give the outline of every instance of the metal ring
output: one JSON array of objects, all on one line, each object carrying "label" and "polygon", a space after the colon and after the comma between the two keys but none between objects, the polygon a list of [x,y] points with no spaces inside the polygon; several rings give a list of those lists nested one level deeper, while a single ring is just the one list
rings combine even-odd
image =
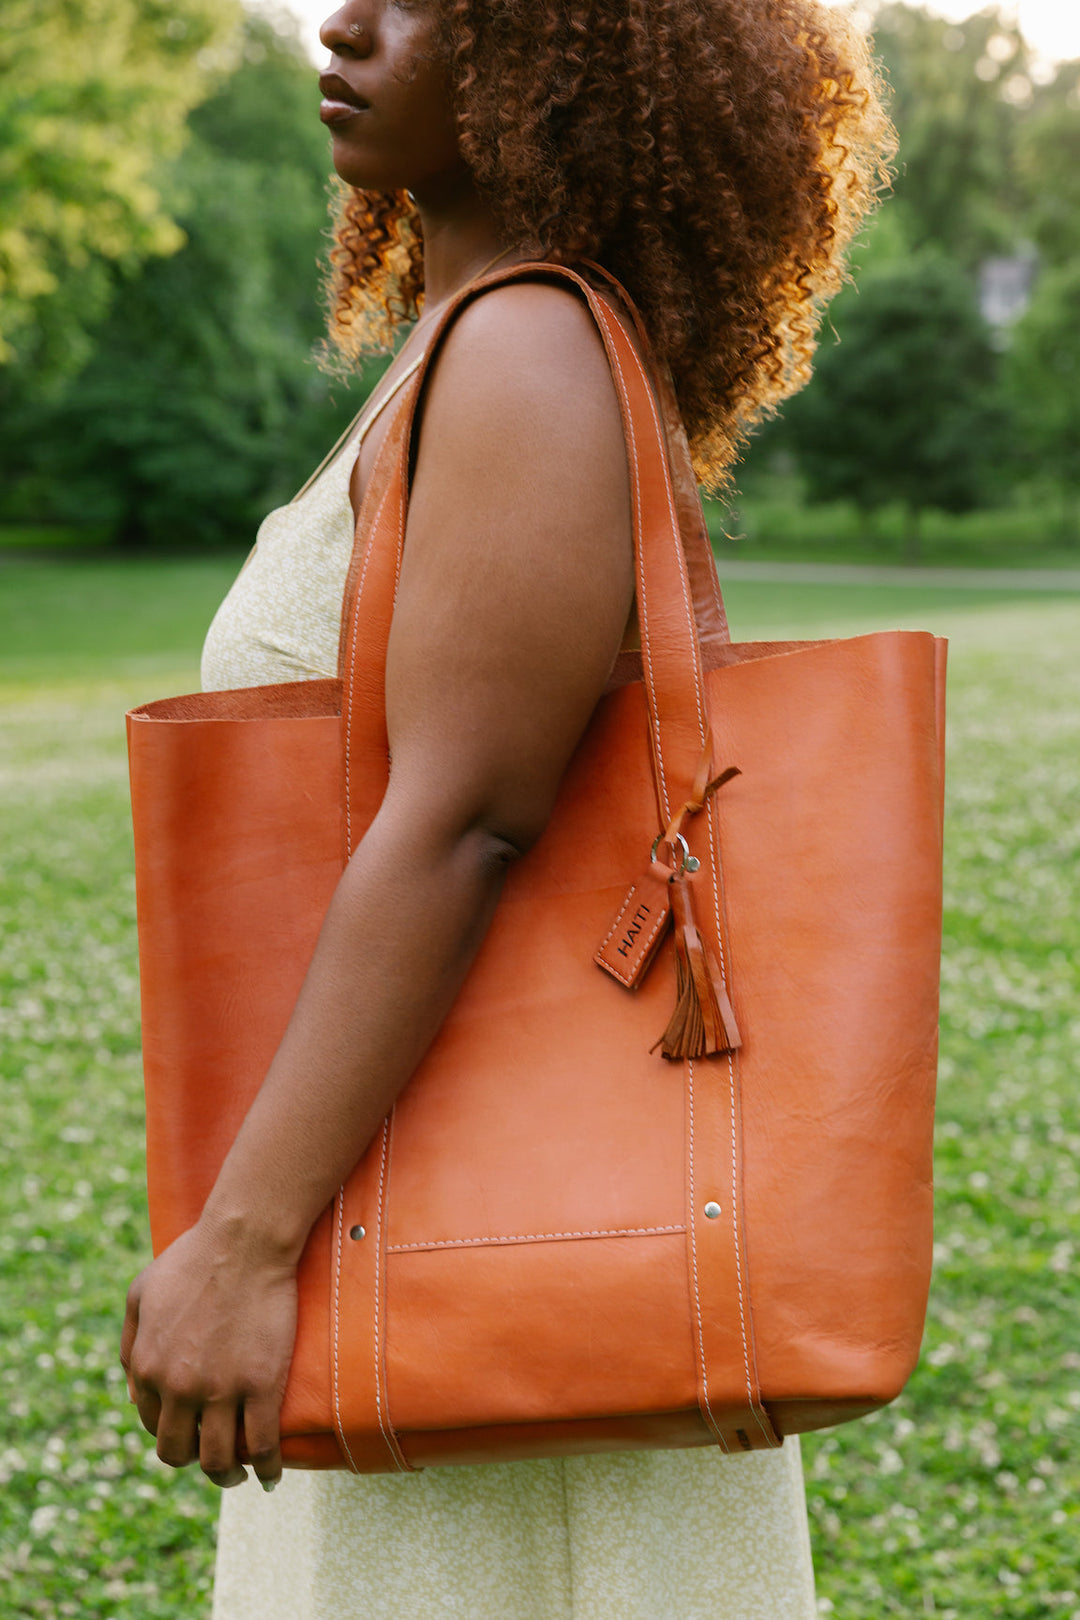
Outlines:
[{"label": "metal ring", "polygon": [[[689,863],[692,859],[686,839],[681,833],[676,833],[675,840],[682,849],[682,861],[678,875],[682,875],[687,871]],[[665,836],[661,832],[654,841],[651,851],[651,862],[655,863],[657,859],[657,851],[660,844],[665,841]]]}]

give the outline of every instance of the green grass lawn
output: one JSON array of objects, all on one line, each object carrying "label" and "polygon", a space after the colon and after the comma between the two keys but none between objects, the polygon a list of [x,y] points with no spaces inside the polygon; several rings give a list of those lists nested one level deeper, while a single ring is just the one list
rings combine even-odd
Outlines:
[{"label": "green grass lawn", "polygon": [[[910,560],[907,514],[898,506],[889,507],[869,517],[847,502],[811,504],[803,498],[798,478],[760,474],[750,476],[731,502],[709,501],[706,505],[708,523],[719,553],[750,560],[822,561],[897,564]],[[1074,514],[1066,527],[1060,496],[1053,498],[1045,491],[1022,489],[995,506],[957,515],[931,509],[921,515],[917,548],[919,561],[928,565],[1017,568],[1080,568],[1080,536]]]},{"label": "green grass lawn", "polygon": [[[894,1616],[1076,1620],[1080,1613],[1080,1447],[1080,1125],[1076,1101],[1080,932],[1075,887],[1080,839],[1080,597],[1013,601],[985,592],[740,585],[727,592],[737,636],[846,634],[890,624],[924,625],[951,635],[947,900],[938,1168],[937,1270],[922,1363],[901,1400],[877,1417],[804,1441],[821,1611],[844,1620]],[[0,568],[0,1141],[6,1159],[0,1189],[0,1615],[197,1619],[210,1589],[215,1493],[197,1477],[160,1468],[126,1401],[115,1350],[122,1291],[146,1256],[133,892],[121,715],[134,702],[195,686],[200,636],[240,558],[188,561],[20,564]]]}]

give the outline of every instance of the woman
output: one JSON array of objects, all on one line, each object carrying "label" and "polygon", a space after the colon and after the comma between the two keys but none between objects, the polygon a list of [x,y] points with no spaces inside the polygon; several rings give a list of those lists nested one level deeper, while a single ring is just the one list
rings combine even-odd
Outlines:
[{"label": "woman", "polygon": [[[392,774],[383,805],[340,881],[286,1035],[199,1220],[131,1285],[122,1352],[135,1400],[164,1462],[199,1465],[221,1487],[243,1482],[237,1435],[267,1491],[281,1480],[278,1416],[296,1325],[295,1266],[311,1226],[366,1147],[451,1006],[497,902],[504,874],[542,832],[562,775],[621,648],[636,642],[628,465],[617,401],[598,332],[580,299],[547,281],[500,286],[471,303],[448,332],[426,387],[385,685]],[[332,674],[352,531],[391,412],[385,410],[445,301],[490,268],[529,259],[600,262],[625,284],[673,377],[702,478],[721,484],[749,420],[805,379],[819,307],[841,279],[841,254],[873,196],[890,139],[862,42],[810,0],[350,0],[321,31],[332,56],[321,107],[345,191],[335,250],[333,337],[350,354],[424,310],[347,448],[290,507],[272,516],[207,638],[203,684],[224,688]],[[736,1460],[698,1452],[438,1470],[400,1480],[291,1475],[273,1504],[240,1492],[224,1515],[215,1614],[544,1616],[806,1616],[815,1612],[796,1447]]]}]

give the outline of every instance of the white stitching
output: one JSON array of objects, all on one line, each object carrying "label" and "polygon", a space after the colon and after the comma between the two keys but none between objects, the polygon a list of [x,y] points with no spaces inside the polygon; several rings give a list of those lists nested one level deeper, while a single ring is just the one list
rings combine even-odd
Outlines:
[{"label": "white stitching", "polygon": [[340,1328],[340,1287],[344,1206],[344,1186],[338,1191],[336,1218],[337,1256],[335,1271],[334,1294],[333,1382],[333,1396],[335,1420],[341,1444],[350,1466],[355,1473],[359,1473],[345,1434],[340,1404],[340,1369],[339,1350]]},{"label": "white stitching", "polygon": [[670,1234],[685,1233],[685,1224],[624,1229],[602,1229],[583,1231],[505,1235],[418,1241],[387,1246],[387,1253],[401,1253],[418,1250],[427,1251],[453,1247],[511,1245],[523,1243]]},{"label": "white stitching", "polygon": [[729,1077],[730,1118],[731,1122],[732,1238],[735,1259],[741,1334],[748,1401],[752,1409],[754,1404],[747,1343],[738,1228],[737,1161],[737,1139],[735,1113],[734,1067],[732,1055],[730,1051],[727,1055],[727,1065]]},{"label": "white stitching", "polygon": [[642,647],[644,671],[650,692],[652,712],[656,719],[656,754],[662,814],[665,821],[670,819],[670,805],[666,782],[666,775],[660,746],[659,707],[657,699],[648,634],[648,607],[644,590],[642,509],[636,435],[628,390],[606,309],[593,294],[590,298],[594,316],[603,334],[610,364],[618,375],[625,407],[624,427],[633,470],[635,529],[637,543],[635,547],[638,584],[638,601],[642,624]]},{"label": "white stitching", "polygon": [[[762,1434],[769,1438],[760,1416],[754,1395],[744,1306],[739,1227],[735,1065],[734,1053],[729,1051],[726,1056],[729,1078],[732,1149],[732,1211],[733,1237],[739,1298],[740,1324],[747,1392],[751,1410]],[[726,986],[728,981],[720,903],[721,870],[719,854],[718,809],[714,798],[708,807],[707,820],[712,858],[714,905],[721,974]]]},{"label": "white stitching", "polygon": [[[760,1429],[765,1433],[753,1398],[746,1330],[737,1218],[737,1194],[735,1150],[734,1075],[732,1057],[729,1053],[732,1147],[732,1206],[733,1232],[744,1365],[750,1407]],[[698,1319],[704,1401],[708,1417],[725,1448],[729,1450],[712,1413],[709,1399],[698,1280],[693,1182],[693,1063],[688,1059],[689,1074],[691,1219],[690,1225],[695,1301]],[[694,621],[689,596],[685,559],[680,541],[677,547],[680,583],[686,613],[693,637]],[[718,858],[710,816],[709,821],[710,843],[713,860],[713,885],[721,953],[723,959],[722,934],[719,925]],[[666,455],[661,455],[665,488],[674,533],[679,537],[680,532]],[[694,685],[700,737],[704,747],[707,731],[704,716],[700,673],[695,662]],[[664,443],[651,391],[645,382],[644,369],[635,351],[631,351],[645,386],[645,391],[659,443]]]},{"label": "white stitching", "polygon": [[727,1452],[730,1448],[712,1411],[708,1387],[708,1379],[698,1274],[696,1235],[696,1201],[694,1159],[694,1078],[693,1061],[688,1059],[686,1063],[688,1079],[689,1128],[688,1177],[690,1204],[690,1215],[689,1226],[692,1262],[691,1271],[698,1332],[698,1347],[705,1411],[722,1447]]},{"label": "white stitching", "polygon": [[[348,692],[350,699],[355,682],[355,668],[357,648],[357,609],[359,605],[369,563],[375,548],[375,535],[384,507],[393,487],[392,479],[381,500],[370,529],[361,573],[354,595],[350,626],[349,685]],[[344,759],[346,838],[346,859],[352,855],[350,774],[352,730],[352,702],[345,702],[345,740]]]},{"label": "white stitching", "polygon": [[[668,915],[667,909],[662,909],[649,936],[639,947],[636,955],[639,965],[642,956],[646,953],[662,926],[666,923]],[[629,896],[608,934],[605,938],[597,954],[598,958],[602,956],[611,940],[618,931],[629,908]],[[618,981],[628,987],[632,987],[632,968],[625,974],[619,972],[616,964],[605,959],[603,965]]]},{"label": "white stitching", "polygon": [[408,1471],[400,1454],[396,1439],[388,1427],[388,1418],[384,1421],[381,1380],[380,1357],[380,1270],[381,1234],[383,1222],[383,1196],[389,1145],[389,1120],[383,1124],[378,1191],[376,1229],[374,1234],[375,1250],[374,1320],[375,1388],[376,1408],[380,1431],[398,1470],[402,1472]]},{"label": "white stitching", "polygon": [[[689,596],[687,570],[681,539],[681,532],[671,480],[666,443],[647,376],[637,352],[627,339],[627,347],[641,378],[642,387],[652,417],[664,478],[665,491],[672,530],[676,538],[676,554],[684,605],[692,635],[695,623]],[[694,675],[696,703],[699,721],[699,732],[703,745],[706,735],[698,670],[695,665]],[[622,380],[623,374],[616,358],[615,363]]]},{"label": "white stitching", "polygon": [[396,553],[393,601],[395,605],[400,582],[409,502],[409,492],[406,487],[408,467],[408,454],[411,444],[414,419],[411,418],[403,456],[402,485],[402,495],[398,537]]},{"label": "white stitching", "polygon": [[730,1051],[727,1055],[731,1105],[732,1171],[732,1233],[736,1267],[741,1333],[748,1402],[752,1414],[762,1434],[771,1446],[772,1442],[762,1421],[754,1395],[750,1364],[745,1312],[738,1221],[734,1055]]},{"label": "white stitching", "polygon": [[606,318],[606,311],[598,302],[598,311],[593,311],[607,338],[609,362],[617,373],[626,405],[626,435],[633,465],[635,520],[639,607],[642,623],[642,642],[643,662],[652,699],[652,707],[656,720],[656,748],[663,816],[670,820],[670,808],[664,764],[660,751],[659,704],[657,698],[648,633],[648,607],[644,587],[643,546],[643,520],[637,440],[628,388],[613,334],[613,322],[609,324]]},{"label": "white stitching", "polygon": [[639,887],[635,883],[624,900],[612,925],[602,942],[599,954],[603,951],[620,928],[624,917],[629,909],[630,902]]},{"label": "white stitching", "polygon": [[[768,1438],[754,1399],[747,1337],[738,1222],[738,1199],[734,1059],[730,1051],[728,1055],[732,1156],[732,1203],[733,1243],[739,1301],[741,1335],[748,1401],[752,1413],[763,1435]],[[721,972],[726,982],[719,900],[719,855],[714,826],[715,802],[707,819],[712,857],[712,884],[714,893]],[[703,747],[707,734],[702,705],[703,696],[699,669],[695,667],[694,682],[700,734]],[[693,631],[693,616],[689,598],[686,566],[680,543],[679,550],[679,571],[685,609]],[[664,456],[663,464],[669,507],[676,532],[679,532],[667,462]],[[658,435],[660,428],[651,392],[647,390],[647,397]],[[687,1060],[691,1075],[690,1088],[691,1138],[693,1105],[692,1061]],[[703,1381],[706,1385],[706,1407],[708,1400],[703,1348]],[[697,1291],[696,1247],[694,1278]],[[637,353],[633,357],[644,375]],[[692,1244],[695,1223],[691,1217]],[[708,1414],[716,1427],[710,1407]]]},{"label": "white stitching", "polygon": [[[644,390],[653,420],[657,438],[661,451],[660,459],[663,471],[669,514],[676,539],[676,551],[680,582],[687,619],[693,641],[696,627],[690,598],[687,568],[681,538],[681,532],[670,474],[666,444],[653,397],[644,369],[636,352],[631,349],[635,363],[640,371]],[[695,697],[699,723],[699,733],[703,747],[707,733],[703,709],[703,699],[697,663],[695,659],[694,679]]]},{"label": "white stitching", "polygon": [[[688,1059],[690,1134],[689,1171],[691,1206],[690,1226],[693,1282],[698,1325],[704,1402],[709,1420],[725,1450],[730,1450],[712,1412],[709,1398],[697,1266],[693,1160],[694,1138],[693,1105],[693,1063]],[[744,1363],[750,1407],[759,1426],[765,1434],[753,1399],[746,1334],[740,1254],[738,1241],[735,1148],[734,1077],[732,1055],[728,1054],[730,1081],[733,1176],[732,1197],[733,1231]],[[686,565],[666,454],[661,454],[670,519],[677,542],[677,555],[681,590],[692,638],[694,634],[694,619],[689,597]],[[704,715],[701,675],[696,660],[693,676],[700,737],[703,747],[708,733]],[[656,410],[640,359],[631,346],[631,353],[641,377],[660,447],[665,446]],[[710,816],[710,843],[713,859],[713,886],[722,956],[722,933],[719,927],[718,858]],[[642,590],[643,641],[647,655],[648,636],[644,595]],[[625,389],[621,368],[615,356],[614,361]],[[650,666],[650,690],[654,692]]]}]

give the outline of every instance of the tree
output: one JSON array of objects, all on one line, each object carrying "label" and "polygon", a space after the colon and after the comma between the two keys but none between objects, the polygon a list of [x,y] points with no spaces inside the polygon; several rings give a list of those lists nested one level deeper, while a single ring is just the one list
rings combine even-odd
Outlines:
[{"label": "tree", "polygon": [[976,304],[969,277],[945,258],[928,256],[876,269],[838,299],[831,319],[840,341],[820,347],[814,384],[788,407],[788,433],[813,500],[850,499],[868,514],[890,503],[900,503],[908,513],[907,554],[912,561],[918,552],[918,517],[927,508],[964,511],[984,502],[1001,426],[1000,413],[994,402],[996,355]]},{"label": "tree", "polygon": [[248,17],[236,67],[190,118],[190,142],[157,181],[185,235],[183,249],[129,273],[114,269],[111,313],[97,332],[95,352],[80,373],[47,399],[24,398],[12,417],[0,477],[8,488],[8,510],[61,521],[101,523],[129,545],[232,541],[252,533],[266,508],[288,498],[355,407],[345,382],[333,388],[311,359],[322,329],[317,292],[318,266],[327,219],[328,142],[318,119],[314,72],[296,40],[259,15]]},{"label": "tree", "polygon": [[945,252],[970,269],[989,253],[1008,251],[1015,239],[1024,196],[1016,173],[1016,138],[1023,111],[1033,94],[1030,51],[1015,24],[992,7],[959,24],[946,22],[917,6],[885,3],[874,15],[874,44],[885,63],[894,92],[892,113],[901,139],[893,201],[887,206],[901,217],[909,250]]},{"label": "tree", "polygon": [[[1067,508],[1077,484],[1068,448],[1080,440],[1065,394],[1080,390],[1071,337],[1067,277],[1052,276],[1036,294],[1036,309],[1016,333],[1016,360],[1008,360],[1008,387],[995,397],[993,378],[1002,356],[991,354],[971,304],[979,273],[991,255],[1063,271],[1080,260],[1080,61],[1040,71],[1010,18],[993,8],[952,24],[913,4],[865,2],[875,12],[874,41],[887,66],[900,142],[895,191],[872,221],[853,257],[862,294],[843,293],[830,315],[844,341],[834,352],[825,334],[810,387],[755,440],[742,480],[752,489],[757,475],[797,452],[813,490],[855,493],[865,509],[872,509],[881,490],[916,510],[903,487],[902,459],[924,469],[911,485],[930,505],[954,506],[1007,490],[1009,478],[1033,470],[1063,481]],[[947,456],[945,469],[927,468],[926,449],[898,454],[896,467],[879,467],[881,445],[865,442],[875,421],[887,420],[874,389],[895,413],[910,394],[909,425],[892,420],[887,431],[901,447],[931,431]],[[970,357],[933,382],[923,342],[939,343],[942,357],[966,348]],[[942,300],[958,313],[955,331],[934,311]],[[992,475],[980,441],[986,437],[999,452]],[[1009,327],[994,332],[995,348],[1010,349]],[[891,317],[882,303],[888,296],[899,301]],[[1007,415],[1015,433],[1003,434]]]},{"label": "tree", "polygon": [[1005,377],[1022,453],[1033,473],[1059,481],[1063,498],[1063,533],[1075,542],[1080,532],[1080,265],[1074,262],[1045,272],[1037,286],[1031,306],[1013,330],[1012,341],[1005,360]]},{"label": "tree", "polygon": [[1050,103],[1026,123],[1020,134],[1019,167],[1028,195],[1026,228],[1045,263],[1064,266],[1080,257],[1080,97]]},{"label": "tree", "polygon": [[90,349],[89,331],[106,306],[111,285],[109,265],[130,269],[146,257],[176,252],[184,238],[154,179],[161,162],[181,149],[187,113],[208,90],[239,18],[238,0],[5,0],[0,46],[0,363],[21,360],[43,379],[77,369]]}]

